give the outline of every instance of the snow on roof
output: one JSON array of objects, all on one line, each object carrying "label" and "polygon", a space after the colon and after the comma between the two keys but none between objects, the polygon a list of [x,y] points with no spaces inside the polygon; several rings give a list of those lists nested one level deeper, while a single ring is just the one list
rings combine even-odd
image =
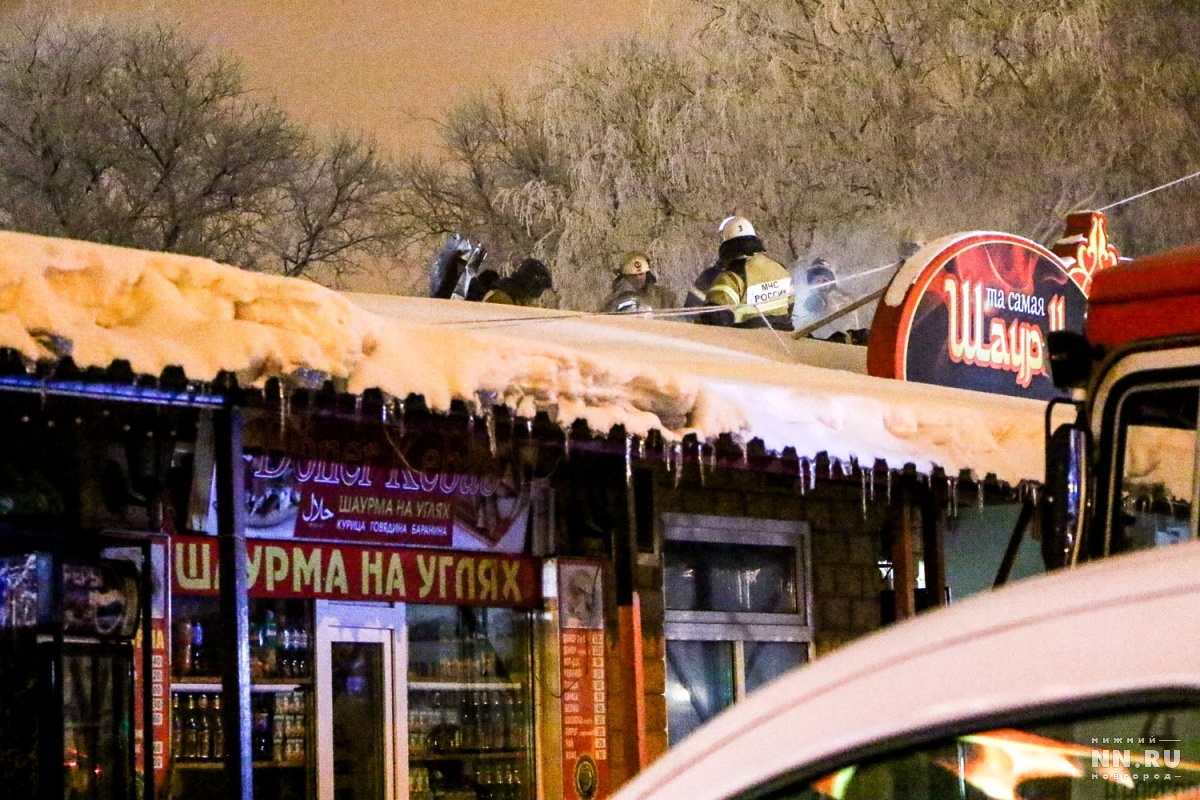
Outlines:
[{"label": "snow on roof", "polygon": [[896,468],[910,461],[923,471],[939,465],[952,474],[964,469],[1013,482],[1042,478],[1044,403],[865,376],[865,348],[791,338],[788,334],[715,328],[679,322],[392,296],[341,294],[307,281],[249,272],[203,259],[0,231],[0,346],[15,348],[31,359],[54,357],[43,344],[49,334],[70,340],[74,359],[82,368],[127,358],[135,372],[157,375],[168,365],[181,365],[192,380],[211,380],[222,370],[233,371],[244,386],[309,368],[346,380],[351,393],[377,388],[396,396],[420,393],[432,410],[447,410],[452,400],[503,402],[524,417],[548,409],[565,426],[580,418],[600,433],[619,423],[639,436],[657,428],[670,440],[694,432],[704,441],[727,432],[744,441],[758,436],[773,451],[792,445],[802,457],[825,451],[832,457],[869,463],[880,457]]}]

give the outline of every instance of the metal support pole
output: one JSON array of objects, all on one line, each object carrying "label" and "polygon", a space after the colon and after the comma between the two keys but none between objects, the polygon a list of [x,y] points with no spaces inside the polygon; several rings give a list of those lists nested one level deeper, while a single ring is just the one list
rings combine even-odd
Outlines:
[{"label": "metal support pole", "polygon": [[1028,498],[1023,501],[1020,512],[1004,554],[994,582],[994,589],[1002,586],[1007,582],[1016,559],[1023,536],[1033,516],[1035,509],[1034,503]]},{"label": "metal support pole", "polygon": [[910,479],[906,478],[906,484],[898,499],[899,522],[894,532],[892,544],[892,557],[894,600],[894,618],[897,623],[915,615],[915,574],[913,536],[913,493]]},{"label": "metal support pole", "polygon": [[247,560],[243,521],[244,497],[244,465],[242,459],[243,410],[228,406],[214,413],[214,448],[216,456],[216,493],[217,511],[220,621],[217,627],[217,647],[220,653],[223,696],[225,700],[222,710],[226,750],[224,768],[226,783],[225,797],[249,800],[253,798],[251,735],[250,682],[248,634]]},{"label": "metal support pole", "polygon": [[922,522],[922,547],[925,570],[925,585],[931,608],[946,605],[946,583],[942,510],[945,504],[945,480],[936,480],[923,492],[920,506]]}]

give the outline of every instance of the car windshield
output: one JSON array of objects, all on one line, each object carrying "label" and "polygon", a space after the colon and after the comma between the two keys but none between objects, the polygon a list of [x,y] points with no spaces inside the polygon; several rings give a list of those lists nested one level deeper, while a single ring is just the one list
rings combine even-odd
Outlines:
[{"label": "car windshield", "polygon": [[771,794],[771,798],[806,800],[920,800],[924,798],[978,800],[1095,800],[1200,798],[1200,712],[1193,708],[1174,708],[1093,717],[1082,720],[986,730],[852,764],[818,778]]}]

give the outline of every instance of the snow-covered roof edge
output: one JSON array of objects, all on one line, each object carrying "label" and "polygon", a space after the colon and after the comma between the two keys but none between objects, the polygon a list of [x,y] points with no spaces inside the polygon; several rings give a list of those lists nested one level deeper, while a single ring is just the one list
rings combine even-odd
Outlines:
[{"label": "snow-covered roof edge", "polygon": [[[722,347],[720,334],[700,348],[690,346],[698,328],[686,323],[656,323],[652,331],[635,320],[571,320],[580,330],[572,345],[559,344],[551,328],[525,330],[413,321],[421,314],[387,317],[365,311],[344,296],[307,281],[253,273],[202,259],[13,233],[0,233],[0,346],[14,348],[31,360],[56,356],[47,342],[66,342],[80,366],[104,366],[126,358],[137,373],[157,375],[168,365],[180,365],[192,379],[207,381],[228,370],[245,386],[309,369],[335,377],[355,394],[375,387],[393,396],[422,395],[432,411],[446,411],[455,399],[476,407],[483,398],[505,405],[524,418],[547,410],[565,427],[580,419],[598,433],[619,425],[639,437],[656,430],[672,441],[694,432],[703,442],[727,433],[743,443],[757,437],[773,452],[790,446],[804,456],[824,452],[841,461],[913,463],[922,471],[993,473],[1009,483],[1041,479],[1043,403],[883,379],[791,362],[792,353],[771,359],[744,347]],[[444,309],[425,298],[395,298],[399,309]],[[731,340],[746,331],[727,331]]]}]

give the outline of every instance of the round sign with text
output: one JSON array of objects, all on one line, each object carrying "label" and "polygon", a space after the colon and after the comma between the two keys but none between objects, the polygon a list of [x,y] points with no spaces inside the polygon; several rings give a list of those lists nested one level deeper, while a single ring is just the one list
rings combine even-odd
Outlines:
[{"label": "round sign with text", "polygon": [[1052,385],[1046,341],[1049,331],[1064,329],[1082,331],[1087,299],[1060,258],[1036,242],[1006,233],[976,232],[949,236],[926,245],[900,268],[877,307],[868,345],[868,370],[871,375],[1046,400],[1063,394]]}]

